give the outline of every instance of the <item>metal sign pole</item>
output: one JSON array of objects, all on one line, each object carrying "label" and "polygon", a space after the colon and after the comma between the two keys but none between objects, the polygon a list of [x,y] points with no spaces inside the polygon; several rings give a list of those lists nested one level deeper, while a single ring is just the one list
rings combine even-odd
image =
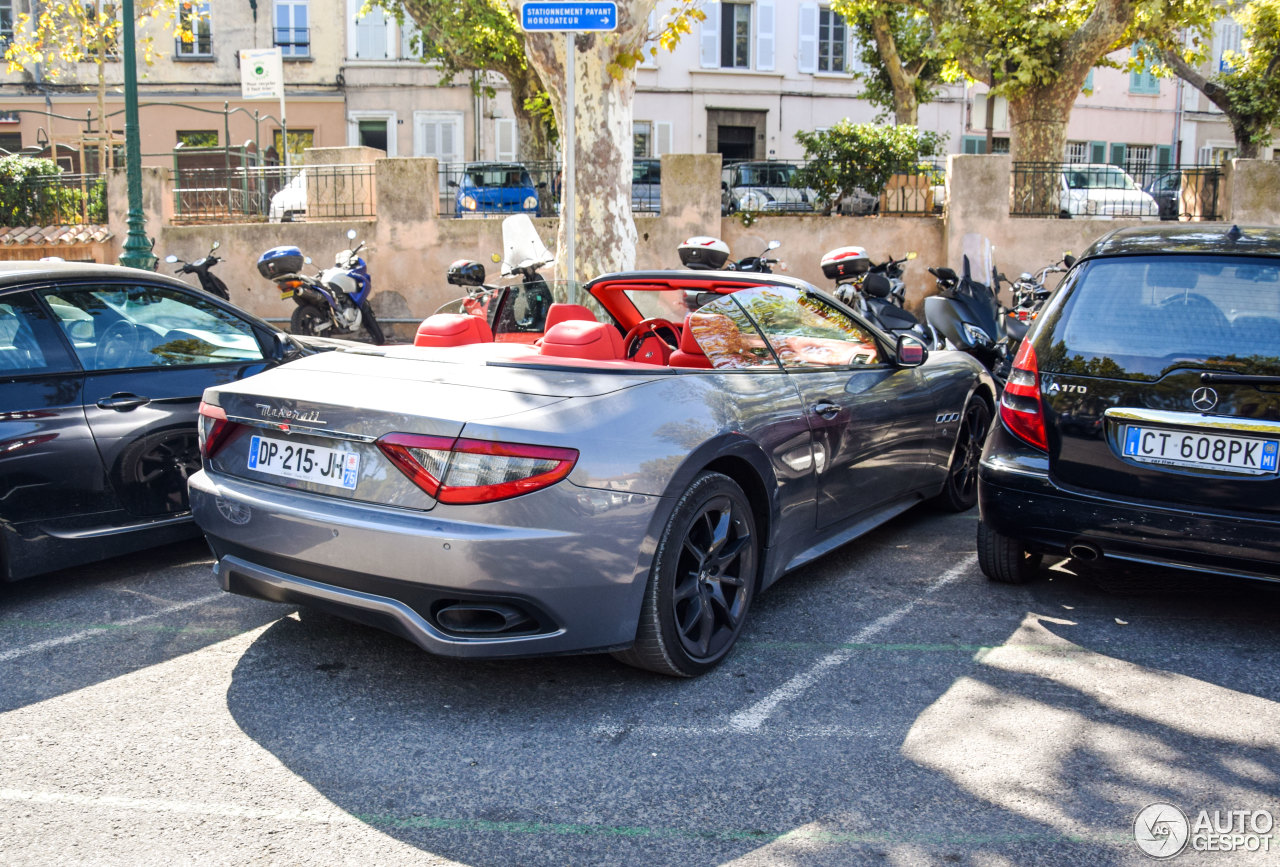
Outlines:
[{"label": "metal sign pole", "polygon": [[576,33],[566,32],[566,50],[565,73],[566,85],[565,102],[566,138],[562,210],[565,214],[566,242],[566,278],[568,282],[570,303],[576,303],[575,239],[576,223],[575,198],[575,151],[576,147],[575,114],[575,77]]}]

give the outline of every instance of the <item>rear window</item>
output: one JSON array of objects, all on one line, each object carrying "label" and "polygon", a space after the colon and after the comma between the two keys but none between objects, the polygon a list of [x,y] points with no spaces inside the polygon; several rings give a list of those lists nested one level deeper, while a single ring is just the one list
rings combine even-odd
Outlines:
[{"label": "rear window", "polygon": [[1160,256],[1105,259],[1087,263],[1075,278],[1059,315],[1052,318],[1050,346],[1039,360],[1042,371],[1136,379],[1156,379],[1170,370],[1190,364],[1245,373],[1280,374],[1280,259],[1197,256]]}]

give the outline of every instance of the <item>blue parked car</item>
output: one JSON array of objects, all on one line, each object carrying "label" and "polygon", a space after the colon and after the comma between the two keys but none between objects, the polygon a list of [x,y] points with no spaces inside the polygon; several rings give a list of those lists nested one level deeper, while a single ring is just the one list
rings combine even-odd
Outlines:
[{"label": "blue parked car", "polygon": [[476,162],[466,164],[460,181],[451,181],[449,185],[457,187],[455,212],[458,217],[487,214],[506,214],[524,213],[533,216],[539,216],[539,201],[537,189],[527,169],[519,163]]}]

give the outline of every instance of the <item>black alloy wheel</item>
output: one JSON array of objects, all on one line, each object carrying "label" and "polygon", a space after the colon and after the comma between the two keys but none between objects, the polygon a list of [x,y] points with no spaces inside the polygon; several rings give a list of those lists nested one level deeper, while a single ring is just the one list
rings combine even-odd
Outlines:
[{"label": "black alloy wheel", "polygon": [[668,675],[690,677],[711,669],[728,655],[742,629],[755,591],[759,550],[754,518],[748,498],[732,479],[717,473],[704,473],[696,478],[679,500],[659,542],[644,599],[635,646],[613,655],[627,664]]},{"label": "black alloy wheel", "polygon": [[329,317],[325,312],[310,304],[300,304],[293,311],[290,322],[291,332],[298,335],[311,336],[323,335],[329,330]]},{"label": "black alloy wheel", "polygon": [[961,512],[971,509],[977,502],[977,481],[982,451],[989,431],[991,414],[986,402],[976,395],[968,403],[960,420],[952,461],[944,487],[937,500],[940,506],[948,511]]}]

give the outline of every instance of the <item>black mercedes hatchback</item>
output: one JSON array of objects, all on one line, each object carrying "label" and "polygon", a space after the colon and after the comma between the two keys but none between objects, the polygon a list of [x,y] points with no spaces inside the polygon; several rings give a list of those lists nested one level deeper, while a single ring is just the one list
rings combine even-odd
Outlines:
[{"label": "black mercedes hatchback", "polygon": [[1280,581],[1280,229],[1199,224],[1119,229],[1100,238],[1077,261],[1021,346],[1001,401],[1000,418],[986,445],[980,469],[978,551],[982,570],[992,580],[1017,584],[1033,578],[1044,555],[1066,555],[1083,562],[1125,561],[1225,575]]}]

